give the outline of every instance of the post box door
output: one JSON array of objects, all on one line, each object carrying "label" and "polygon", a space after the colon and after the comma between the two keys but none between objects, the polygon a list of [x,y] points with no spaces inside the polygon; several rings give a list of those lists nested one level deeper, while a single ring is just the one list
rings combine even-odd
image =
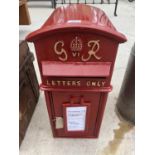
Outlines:
[{"label": "post box door", "polygon": [[[56,132],[57,136],[79,136],[77,135],[84,136],[93,136],[94,134],[94,130],[98,112],[98,109],[100,101],[100,95],[102,94],[95,92],[91,93],[89,92],[90,93],[83,92],[85,93],[77,92],[52,92],[52,94],[51,94],[54,105],[54,111],[56,120],[57,122],[57,118],[62,117],[63,119],[63,128],[60,128],[56,129]],[[79,121],[74,121],[74,118],[67,118],[67,113],[66,111],[68,107],[74,107],[75,109],[75,114],[77,113],[76,109],[79,110],[77,109],[84,106],[85,107],[86,107],[85,117],[80,123],[80,119]],[[71,123],[79,123],[74,126],[74,127],[72,126],[73,129],[67,129],[67,126],[71,125]],[[85,124],[84,130],[83,128],[80,132],[79,129],[81,127],[79,127],[83,122]],[[81,97],[82,95],[83,97],[84,103],[82,104],[80,103]],[[74,101],[72,104],[71,101],[71,97],[74,97]],[[67,121],[67,119],[70,119],[71,122]],[[72,114],[74,114],[73,111]],[[66,107],[65,105],[66,102]],[[81,117],[83,116],[82,114]]]}]

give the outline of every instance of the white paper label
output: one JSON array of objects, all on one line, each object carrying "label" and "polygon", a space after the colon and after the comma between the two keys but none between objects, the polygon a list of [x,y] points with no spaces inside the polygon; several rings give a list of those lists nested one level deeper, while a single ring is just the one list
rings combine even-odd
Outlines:
[{"label": "white paper label", "polygon": [[86,113],[86,106],[83,106],[79,107],[68,107],[66,108],[67,120],[67,130],[70,131],[84,131],[85,129]]},{"label": "white paper label", "polygon": [[63,118],[61,117],[56,117],[56,129],[64,128],[63,127]]},{"label": "white paper label", "polygon": [[68,20],[67,23],[81,23],[81,20]]}]

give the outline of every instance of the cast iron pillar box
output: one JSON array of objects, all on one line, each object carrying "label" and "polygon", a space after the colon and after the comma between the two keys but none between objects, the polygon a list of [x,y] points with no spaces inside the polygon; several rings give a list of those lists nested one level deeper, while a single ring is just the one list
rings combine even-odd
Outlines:
[{"label": "cast iron pillar box", "polygon": [[54,137],[78,137],[89,138],[98,137],[99,132],[106,103],[108,93],[113,89],[110,83],[112,76],[118,45],[118,44],[126,41],[126,37],[117,31],[103,11],[97,8],[81,4],[77,4],[75,5],[70,5],[66,7],[61,7],[56,9],[40,29],[29,34],[26,39],[31,42],[34,42],[39,67],[42,80],[41,89],[44,90],[48,112]]}]

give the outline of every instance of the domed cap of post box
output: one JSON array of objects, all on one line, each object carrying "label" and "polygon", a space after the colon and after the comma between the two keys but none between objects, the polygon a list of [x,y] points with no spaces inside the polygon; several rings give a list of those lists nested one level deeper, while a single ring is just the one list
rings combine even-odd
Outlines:
[{"label": "domed cap of post box", "polygon": [[32,42],[36,40],[41,39],[52,34],[53,34],[53,32],[67,31],[76,30],[74,29],[82,30],[90,32],[99,33],[97,34],[103,35],[109,38],[111,38],[115,40],[119,43],[123,43],[127,40],[125,36],[119,32],[118,32],[114,26],[103,11],[101,9],[83,4],[71,4],[71,5],[60,7],[56,9],[55,10],[47,20],[41,28],[29,34],[26,39],[29,41],[33,41]]}]

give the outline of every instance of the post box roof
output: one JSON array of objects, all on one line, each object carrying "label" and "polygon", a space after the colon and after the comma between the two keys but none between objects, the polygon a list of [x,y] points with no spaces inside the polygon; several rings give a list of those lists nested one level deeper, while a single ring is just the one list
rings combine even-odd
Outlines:
[{"label": "post box roof", "polygon": [[47,20],[41,28],[29,34],[26,39],[29,41],[34,41],[42,38],[47,36],[53,32],[59,31],[62,30],[63,32],[68,30],[75,29],[80,29],[92,32],[95,32],[108,37],[112,38],[118,42],[121,43],[126,41],[126,37],[124,35],[117,31],[113,24],[111,22],[106,15],[101,9],[83,4],[72,4],[65,7],[65,6],[60,7],[56,9],[55,10]]}]

